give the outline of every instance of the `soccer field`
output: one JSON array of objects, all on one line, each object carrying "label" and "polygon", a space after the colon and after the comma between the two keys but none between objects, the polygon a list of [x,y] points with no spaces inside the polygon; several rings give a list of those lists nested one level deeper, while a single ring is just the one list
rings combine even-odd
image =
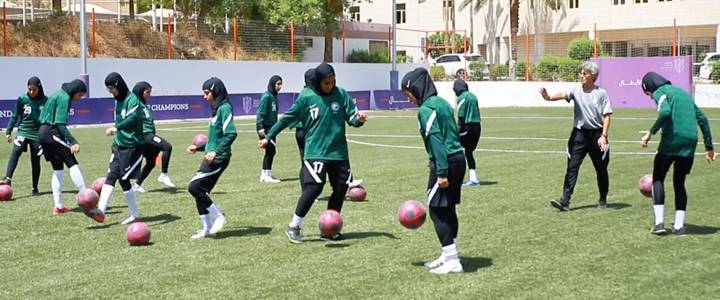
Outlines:
[{"label": "soccer field", "polygon": [[[609,209],[597,210],[597,190],[593,166],[588,157],[583,164],[569,213],[560,212],[547,202],[560,196],[566,165],[566,141],[572,125],[572,108],[495,108],[482,110],[482,135],[476,155],[481,186],[463,188],[462,202],[458,209],[460,221],[459,250],[466,273],[440,276],[429,273],[422,263],[437,257],[441,250],[429,217],[425,225],[417,230],[404,229],[395,218],[397,207],[406,199],[424,200],[428,169],[415,111],[369,112],[369,121],[364,127],[347,129],[353,175],[368,189],[368,202],[346,202],[343,211],[345,241],[320,242],[316,220],[331,191],[329,184],[306,218],[303,228],[305,242],[296,246],[288,242],[284,232],[293,214],[300,191],[298,177],[300,162],[292,131],[287,130],[278,137],[278,151],[272,172],[284,182],[264,185],[258,181],[263,152],[257,149],[254,119],[236,120],[239,133],[233,147],[233,159],[211,196],[228,217],[226,228],[214,238],[190,241],[190,237],[200,226],[194,200],[186,189],[203,156],[183,152],[194,135],[206,132],[207,122],[159,123],[157,133],[175,145],[169,172],[179,189],[170,191],[157,182],[158,166],[145,183],[147,193],[137,195],[142,220],[152,227],[152,245],[132,248],[126,241],[125,226],[119,224],[128,214],[125,200],[119,189],[114,193],[105,223],[100,226],[77,210],[60,216],[52,216],[51,167],[44,160],[39,197],[30,196],[30,162],[24,153],[14,177],[14,201],[0,202],[0,268],[2,275],[0,299],[75,298],[246,298],[302,299],[339,298],[368,299],[494,299],[498,298],[565,299],[706,299],[720,296],[720,226],[717,177],[720,161],[709,165],[698,155],[688,182],[688,237],[650,235],[652,202],[637,191],[639,177],[650,172],[659,134],[645,150],[639,146],[640,131],[649,129],[656,115],[654,110],[615,109],[610,134],[611,151]],[[106,173],[112,140],[104,135],[104,126],[71,129],[83,148],[78,157],[87,184]],[[671,174],[666,181],[666,227],[673,223],[674,203]],[[720,109],[707,109],[716,142],[720,142]],[[75,209],[74,187],[67,174],[65,204]],[[1,150],[0,167],[6,167],[10,143]],[[695,152],[705,154],[700,144]]]}]

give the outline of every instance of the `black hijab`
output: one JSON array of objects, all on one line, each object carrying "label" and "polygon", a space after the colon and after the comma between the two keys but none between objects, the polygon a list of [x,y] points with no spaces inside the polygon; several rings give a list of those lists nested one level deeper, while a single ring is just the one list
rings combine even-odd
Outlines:
[{"label": "black hijab", "polygon": [[112,86],[118,89],[118,95],[113,97],[118,101],[124,101],[127,96],[129,92],[129,89],[127,85],[121,75],[115,72],[111,72],[113,73],[108,74],[105,80],[105,86]]},{"label": "black hijab", "polygon": [[140,102],[141,100],[144,104],[146,101],[143,96],[145,90],[152,89],[152,86],[147,82],[143,81],[136,83],[136,84],[132,89],[132,93],[136,95],[139,98]]},{"label": "black hijab", "polygon": [[642,88],[644,92],[648,92],[653,93],[662,86],[667,84],[671,84],[671,82],[662,76],[654,72],[649,72],[642,78]]},{"label": "black hijab", "polygon": [[275,86],[277,82],[282,81],[282,79],[281,77],[277,75],[273,75],[270,79],[267,88],[268,92],[270,92],[273,96],[277,97],[278,92],[276,91]]},{"label": "black hijab", "polygon": [[34,100],[39,100],[44,98],[45,96],[44,92],[43,87],[39,78],[35,76],[29,78],[27,84],[28,86],[33,85],[37,86],[38,88],[38,93],[36,97],[34,98],[30,97],[28,93],[28,97]]},{"label": "black hijab", "polygon": [[456,96],[460,96],[463,92],[465,92],[469,90],[468,85],[465,81],[461,79],[457,79],[454,83],[453,88],[454,93],[455,91]]},{"label": "black hijab", "polygon": [[212,109],[212,116],[215,116],[219,107],[223,104],[229,101],[227,92],[226,88],[223,83],[218,77],[212,77],[204,82],[202,87],[203,91],[208,89],[212,94],[215,100],[211,103]]},{"label": "black hijab", "polygon": [[72,98],[75,94],[80,93],[85,93],[87,92],[87,88],[86,84],[82,81],[78,79],[76,79],[70,82],[64,83],[63,82],[61,89],[63,90]]},{"label": "black hijab", "polygon": [[315,69],[313,68],[309,68],[304,74],[304,80],[305,86],[303,87],[310,88],[311,88],[313,84],[313,81],[315,77]]},{"label": "black hijab", "polygon": [[418,107],[428,98],[437,95],[437,91],[433,82],[427,70],[423,68],[416,68],[416,69],[406,74],[403,78],[401,82],[401,89],[410,91],[413,96],[418,100]]},{"label": "black hijab", "polygon": [[326,63],[322,63],[316,67],[314,74],[314,78],[312,78],[312,87],[315,92],[319,95],[324,96],[330,95],[337,86],[334,86],[330,93],[324,93],[321,88],[321,83],[323,79],[329,76],[335,75],[334,68],[330,65]]}]

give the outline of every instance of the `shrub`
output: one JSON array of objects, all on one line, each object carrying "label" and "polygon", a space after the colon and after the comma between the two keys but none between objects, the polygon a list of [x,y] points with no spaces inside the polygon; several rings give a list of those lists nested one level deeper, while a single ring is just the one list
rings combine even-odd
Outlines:
[{"label": "shrub", "polygon": [[577,74],[582,61],[573,59],[568,57],[543,56],[534,69],[534,75],[538,80],[553,81],[574,81],[578,79]]},{"label": "shrub", "polygon": [[[568,56],[573,59],[583,61],[590,59],[593,55],[593,41],[587,38],[577,38],[570,41],[568,48]],[[602,52],[602,44],[598,42],[597,45],[599,54],[603,53]]]},{"label": "shrub", "polygon": [[402,55],[398,55],[396,59],[397,63],[413,63],[414,59],[412,56]]},{"label": "shrub", "polygon": [[711,63],[713,72],[710,75],[710,79],[715,83],[720,83],[720,60],[717,60]]},{"label": "shrub", "polygon": [[389,63],[389,60],[387,54],[382,52],[376,51],[370,52],[366,50],[353,50],[351,54],[348,57],[347,61],[350,63]]},{"label": "shrub", "polygon": [[520,61],[516,63],[515,67],[515,71],[516,79],[524,80],[525,76],[526,69],[527,67],[527,63],[523,61]]},{"label": "shrub", "polygon": [[509,76],[509,67],[505,64],[495,64],[490,66],[489,70],[490,74],[490,79],[494,81]]},{"label": "shrub", "polygon": [[430,74],[433,81],[444,81],[447,77],[445,70],[443,66],[431,66],[430,70]]},{"label": "shrub", "polygon": [[481,60],[476,60],[471,63],[469,67],[470,71],[470,80],[476,81],[480,81],[484,79],[484,71],[486,67],[485,61]]}]

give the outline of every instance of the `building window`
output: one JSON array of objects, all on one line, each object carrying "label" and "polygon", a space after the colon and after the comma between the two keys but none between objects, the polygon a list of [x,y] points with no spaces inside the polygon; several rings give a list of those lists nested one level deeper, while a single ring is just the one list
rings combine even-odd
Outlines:
[{"label": "building window", "polygon": [[670,2],[673,0],[657,0],[660,2]]},{"label": "building window", "polygon": [[625,0],[613,0],[613,5],[625,5]]},{"label": "building window", "polygon": [[369,52],[386,53],[388,53],[388,41],[370,40],[369,43]]},{"label": "building window", "polygon": [[356,21],[360,22],[360,7],[358,6],[351,6],[350,8],[349,6],[350,19]]},{"label": "building window", "polygon": [[396,4],[396,20],[397,24],[401,24],[406,23],[406,4],[402,3],[398,3],[400,4]]},{"label": "building window", "polygon": [[571,9],[578,8],[579,6],[579,0],[569,0],[569,8]]},{"label": "building window", "polygon": [[451,8],[453,3],[453,0],[444,0],[443,3],[443,7],[446,8]]},{"label": "building window", "polygon": [[443,0],[443,22],[446,22],[454,19],[453,2],[452,0]]},{"label": "building window", "polygon": [[636,5],[637,4],[644,3],[648,3],[648,0],[635,0]]}]

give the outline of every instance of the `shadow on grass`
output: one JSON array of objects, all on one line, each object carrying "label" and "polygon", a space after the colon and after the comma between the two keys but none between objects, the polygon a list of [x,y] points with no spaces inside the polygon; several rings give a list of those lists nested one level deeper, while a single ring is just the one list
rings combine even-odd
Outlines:
[{"label": "shadow on grass", "polygon": [[13,198],[9,200],[4,200],[7,201],[13,201],[27,198],[40,197],[46,195],[50,195],[53,193],[49,191],[45,191],[47,192],[42,192],[37,195],[33,196],[32,194],[27,194],[20,197],[13,197]]},{"label": "shadow on grass", "polygon": [[700,235],[715,234],[719,232],[720,228],[716,227],[708,226],[696,225],[690,224],[686,224],[687,229],[687,233],[691,235]]},{"label": "shadow on grass", "polygon": [[150,242],[146,245],[130,245],[130,247],[139,247],[137,248],[144,247],[148,247],[154,245],[154,242]]},{"label": "shadow on grass", "polygon": [[[607,205],[607,209],[611,209],[615,210],[627,208],[632,206],[631,204],[623,203],[608,203]],[[571,210],[595,209],[597,209],[598,204],[594,204],[590,205],[586,205],[573,208],[571,206]]]},{"label": "shadow on grass", "polygon": [[496,185],[499,183],[496,181],[480,181],[480,186],[491,185]]},{"label": "shadow on grass", "polygon": [[155,225],[160,225],[170,223],[177,220],[181,219],[181,217],[175,215],[164,213],[166,214],[162,214],[153,216],[145,217],[141,217],[141,221],[147,223],[158,222],[150,225],[157,226]]},{"label": "shadow on grass", "polygon": [[[476,272],[480,269],[489,267],[493,265],[491,258],[481,257],[469,257],[461,256],[460,259],[463,266],[464,273],[472,273]],[[419,267],[424,267],[425,262],[421,261],[410,263],[414,266]]]},{"label": "shadow on grass", "polygon": [[185,189],[178,188],[165,187],[161,188],[160,188],[147,191],[150,193],[160,193],[173,194],[177,194],[185,191]]},{"label": "shadow on grass", "polygon": [[298,181],[299,181],[299,177],[293,177],[289,178],[280,178],[278,179],[282,181],[281,182]]},{"label": "shadow on grass", "polygon": [[222,231],[219,232],[212,238],[217,239],[221,239],[233,237],[243,237],[250,236],[265,235],[269,234],[273,229],[269,227],[255,227],[249,226],[251,227],[240,227],[234,228],[230,230]]}]

